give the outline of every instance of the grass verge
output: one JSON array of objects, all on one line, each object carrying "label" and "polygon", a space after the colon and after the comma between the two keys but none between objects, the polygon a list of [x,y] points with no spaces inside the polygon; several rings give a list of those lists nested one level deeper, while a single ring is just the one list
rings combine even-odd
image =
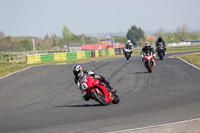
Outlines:
[{"label": "grass verge", "polygon": [[196,66],[200,67],[200,51],[199,53],[195,53],[182,55],[175,55],[172,57],[178,57],[184,59],[190,63],[195,65]]},{"label": "grass verge", "polygon": [[40,65],[42,65],[46,63],[36,64],[31,64],[17,63],[0,63],[0,77],[2,77],[8,74],[16,71],[21,70],[28,67]]},{"label": "grass verge", "polygon": [[194,45],[190,46],[185,46],[171,47],[167,47],[167,51],[165,52],[170,53],[174,53],[183,52],[196,51],[200,51],[200,45]]}]

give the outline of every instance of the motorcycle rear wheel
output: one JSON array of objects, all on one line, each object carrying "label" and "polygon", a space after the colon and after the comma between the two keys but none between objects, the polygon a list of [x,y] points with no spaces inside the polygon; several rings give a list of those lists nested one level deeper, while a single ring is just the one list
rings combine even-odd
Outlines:
[{"label": "motorcycle rear wheel", "polygon": [[102,92],[100,93],[103,93],[104,98],[101,96],[95,91],[93,91],[92,94],[96,101],[98,101],[101,105],[106,106],[107,105],[107,101],[106,101],[104,93]]}]

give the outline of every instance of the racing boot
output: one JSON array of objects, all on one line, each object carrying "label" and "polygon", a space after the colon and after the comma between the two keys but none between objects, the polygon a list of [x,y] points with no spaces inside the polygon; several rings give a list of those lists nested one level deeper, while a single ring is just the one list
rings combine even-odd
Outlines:
[{"label": "racing boot", "polygon": [[109,90],[112,94],[116,94],[117,91],[113,89],[109,82],[108,82],[102,75],[100,80],[105,83]]},{"label": "racing boot", "polygon": [[154,68],[156,66],[155,59],[153,62]]},{"label": "racing boot", "polygon": [[88,101],[92,98],[87,94],[83,96],[83,99],[86,101]]},{"label": "racing boot", "polygon": [[82,94],[83,98],[85,101],[88,101],[92,98],[84,91]]},{"label": "racing boot", "polygon": [[114,90],[110,84],[109,81],[107,85],[111,93],[115,95],[117,91],[118,90]]}]

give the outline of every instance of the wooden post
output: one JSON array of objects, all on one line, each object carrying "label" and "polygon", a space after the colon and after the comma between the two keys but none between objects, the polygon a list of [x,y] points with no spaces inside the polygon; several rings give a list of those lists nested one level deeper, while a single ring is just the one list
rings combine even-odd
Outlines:
[{"label": "wooden post", "polygon": [[14,63],[14,54],[12,50],[12,59],[13,59],[12,63]]},{"label": "wooden post", "polygon": [[1,55],[1,61],[3,64],[3,54],[2,56],[3,52]]},{"label": "wooden post", "polygon": [[10,53],[8,53],[8,61],[10,64]]},{"label": "wooden post", "polygon": [[19,52],[17,52],[17,64],[19,61]]},{"label": "wooden post", "polygon": [[23,62],[23,52],[21,52],[21,62]]},{"label": "wooden post", "polygon": [[121,56],[123,53],[123,48],[121,48]]}]

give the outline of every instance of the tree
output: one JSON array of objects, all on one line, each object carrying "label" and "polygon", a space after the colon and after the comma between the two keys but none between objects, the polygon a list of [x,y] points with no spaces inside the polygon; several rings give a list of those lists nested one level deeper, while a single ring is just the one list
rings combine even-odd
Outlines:
[{"label": "tree", "polygon": [[69,41],[70,41],[73,35],[73,34],[65,25],[64,27],[62,33],[64,40]]},{"label": "tree", "polygon": [[163,36],[164,32],[165,33],[163,28],[159,28],[155,34],[155,35],[158,39],[159,36]]},{"label": "tree", "polygon": [[57,46],[57,39],[55,37],[53,40],[53,45],[54,47]]},{"label": "tree", "polygon": [[127,41],[127,38],[124,36],[113,36],[114,38],[114,42],[123,43],[124,45]]},{"label": "tree", "polygon": [[44,40],[48,40],[49,38],[48,34],[46,34]]},{"label": "tree", "polygon": [[177,32],[176,36],[179,40],[180,41],[185,41],[187,38],[189,34],[188,31],[189,33],[188,25],[187,24],[183,24],[181,27],[177,27]]},{"label": "tree", "polygon": [[[140,38],[137,42],[138,46],[141,47],[145,45],[145,38]],[[152,42],[150,40],[149,42],[152,44]]]},{"label": "tree", "polygon": [[32,43],[26,39],[22,41],[20,41],[21,46],[21,50],[26,50],[30,51],[33,50]]},{"label": "tree", "polygon": [[173,33],[165,33],[164,35],[164,39],[166,43],[173,43],[175,41],[175,37]]},{"label": "tree", "polygon": [[4,32],[0,31],[0,38],[3,38],[4,36]]},{"label": "tree", "polygon": [[136,46],[138,41],[141,39],[144,39],[144,32],[141,28],[137,28],[135,25],[133,26],[128,30],[127,35],[126,34],[127,39],[131,40],[131,42],[132,42],[134,46]]}]

